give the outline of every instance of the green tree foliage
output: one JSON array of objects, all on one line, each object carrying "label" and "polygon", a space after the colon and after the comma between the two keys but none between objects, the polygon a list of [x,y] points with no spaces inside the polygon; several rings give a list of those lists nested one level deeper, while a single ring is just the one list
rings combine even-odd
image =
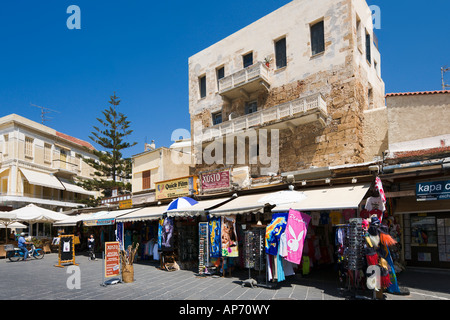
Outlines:
[{"label": "green tree foliage", "polygon": [[119,194],[123,194],[126,191],[131,191],[131,183],[123,183],[123,179],[131,179],[131,158],[123,158],[122,151],[126,149],[135,146],[136,142],[130,143],[124,140],[134,132],[130,128],[130,122],[124,114],[116,111],[121,101],[115,94],[110,98],[108,107],[102,111],[103,118],[97,118],[99,125],[93,127],[90,138],[96,145],[100,146],[99,150],[94,150],[93,153],[98,159],[98,160],[92,158],[83,160],[88,164],[95,169],[94,175],[96,176],[91,180],[83,180],[80,184],[83,188],[90,190],[101,191],[105,197],[110,197],[114,188],[118,188]]}]

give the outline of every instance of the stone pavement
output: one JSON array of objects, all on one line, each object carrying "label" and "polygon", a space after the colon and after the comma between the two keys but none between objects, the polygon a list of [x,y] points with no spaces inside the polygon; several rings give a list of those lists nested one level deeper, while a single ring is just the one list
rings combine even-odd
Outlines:
[{"label": "stone pavement", "polygon": [[[332,272],[311,274],[307,277],[296,276],[288,279],[272,289],[260,287],[253,288],[241,286],[242,280],[248,279],[248,271],[234,272],[231,276],[221,277],[202,277],[196,276],[195,272],[183,270],[171,272],[163,271],[158,269],[158,264],[154,262],[134,263],[135,283],[119,283],[114,285],[102,286],[102,260],[90,261],[83,255],[76,255],[76,261],[79,265],[80,277],[80,288],[68,289],[68,280],[73,274],[67,272],[71,269],[68,265],[64,268],[53,267],[58,261],[57,254],[48,254],[41,260],[11,262],[7,259],[0,259],[0,300],[177,300],[196,301],[215,300],[228,301],[235,300],[240,301],[295,300],[345,300],[351,297],[342,292],[338,287],[337,279]],[[385,300],[450,300],[450,271],[434,271],[415,269],[409,269],[398,275],[399,285],[408,288],[410,294],[405,296],[385,294]],[[254,273],[253,278],[258,274]]]}]

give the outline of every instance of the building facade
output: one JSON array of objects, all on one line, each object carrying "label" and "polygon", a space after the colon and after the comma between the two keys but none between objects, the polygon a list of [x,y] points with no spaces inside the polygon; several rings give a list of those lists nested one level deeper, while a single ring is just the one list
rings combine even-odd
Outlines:
[{"label": "building facade", "polygon": [[391,201],[395,222],[401,226],[402,238],[402,258],[408,265],[424,267],[450,268],[450,132],[448,125],[450,118],[450,91],[433,91],[431,92],[419,92],[397,93],[388,94],[386,98],[389,120],[389,148],[384,160],[382,179],[390,191],[386,195]]},{"label": "building facade", "polygon": [[51,128],[15,114],[11,114],[0,118],[0,200],[2,204],[2,210],[9,210],[18,208],[31,203],[54,210],[63,211],[69,210],[80,206],[79,200],[96,195],[76,185],[77,180],[81,178],[86,179],[92,178],[93,169],[83,161],[83,158],[94,156],[88,151],[95,149],[89,143],[59,132]]},{"label": "building facade", "polygon": [[[349,0],[336,2],[331,0],[295,0],[189,58],[189,107],[195,166],[191,173],[195,174],[228,166],[249,166],[252,178],[312,168],[364,163],[381,156],[387,145],[387,128],[383,81],[381,77],[381,58],[376,44],[370,9],[364,0]],[[239,143],[230,147],[228,143],[240,136],[247,139],[246,149],[237,150]],[[279,158],[262,161],[261,154],[269,154],[279,153]],[[267,141],[263,141],[262,130],[267,128]],[[252,146],[252,133],[259,137]]]},{"label": "building facade", "polygon": [[190,140],[187,143],[185,142],[174,143],[170,148],[165,147],[155,148],[154,144],[147,146],[144,152],[132,156],[132,204],[136,205],[155,202],[157,200],[155,196],[155,185],[159,182],[189,176],[190,158]]}]

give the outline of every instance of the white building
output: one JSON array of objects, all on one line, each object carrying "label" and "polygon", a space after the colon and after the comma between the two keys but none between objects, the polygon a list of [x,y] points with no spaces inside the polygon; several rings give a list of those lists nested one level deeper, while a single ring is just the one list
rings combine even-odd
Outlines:
[{"label": "white building", "polygon": [[59,132],[53,129],[15,114],[11,114],[0,118],[0,202],[4,211],[8,208],[19,208],[31,203],[54,210],[63,211],[82,206],[76,201],[96,194],[76,185],[77,179],[82,178],[87,179],[92,178],[93,169],[84,162],[82,158],[92,158],[93,154],[89,151],[95,148],[89,143]]}]

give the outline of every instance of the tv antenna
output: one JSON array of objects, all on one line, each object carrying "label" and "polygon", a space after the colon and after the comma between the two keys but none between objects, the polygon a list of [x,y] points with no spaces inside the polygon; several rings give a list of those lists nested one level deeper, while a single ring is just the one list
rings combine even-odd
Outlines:
[{"label": "tv antenna", "polygon": [[442,86],[442,90],[447,90],[445,89],[450,88],[450,85],[445,83],[445,78],[444,80],[445,73],[450,71],[450,68],[449,68],[446,66],[442,67],[441,68],[441,76]]},{"label": "tv antenna", "polygon": [[36,105],[30,103],[30,105],[41,109],[41,123],[44,124],[44,122],[48,121],[49,118],[45,116],[51,112],[55,112],[58,113],[60,112],[49,108]]}]

